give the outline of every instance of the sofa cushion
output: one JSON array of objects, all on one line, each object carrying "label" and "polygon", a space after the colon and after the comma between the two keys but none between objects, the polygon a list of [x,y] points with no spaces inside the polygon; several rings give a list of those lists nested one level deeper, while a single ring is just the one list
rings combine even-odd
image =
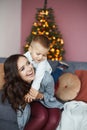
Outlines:
[{"label": "sofa cushion", "polygon": [[56,90],[56,97],[64,101],[68,101],[74,99],[77,95],[80,90],[81,83],[77,75],[70,73],[67,73],[63,74],[61,77],[60,75],[59,81],[59,85],[57,89]]},{"label": "sofa cushion", "polygon": [[4,71],[3,67],[4,67],[3,63],[0,63],[0,89],[1,89],[4,83]]},{"label": "sofa cushion", "polygon": [[84,101],[87,102],[87,70],[76,70],[75,72],[76,74],[79,78],[81,82],[81,87],[80,91],[75,99],[76,100],[80,101]]}]

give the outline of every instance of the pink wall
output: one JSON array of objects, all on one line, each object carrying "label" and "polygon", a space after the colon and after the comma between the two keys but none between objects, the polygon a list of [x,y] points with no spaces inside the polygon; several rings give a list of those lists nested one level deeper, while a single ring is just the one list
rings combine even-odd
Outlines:
[{"label": "pink wall", "polygon": [[[54,9],[55,21],[59,28],[60,32],[61,32],[65,43],[64,46],[66,52],[65,55],[66,60],[73,61],[87,61],[87,0],[48,0],[48,8],[51,7]],[[35,20],[35,15],[37,11],[36,8],[42,8],[44,3],[44,0],[22,0],[22,32],[21,39],[22,53],[23,51],[23,46],[24,46],[26,42],[25,43],[26,38],[29,34],[32,26],[32,24]]]}]

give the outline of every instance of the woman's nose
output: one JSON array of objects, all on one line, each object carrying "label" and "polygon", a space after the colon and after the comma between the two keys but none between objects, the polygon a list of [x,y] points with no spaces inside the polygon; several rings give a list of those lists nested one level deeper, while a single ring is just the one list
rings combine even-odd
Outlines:
[{"label": "woman's nose", "polygon": [[27,70],[30,71],[32,70],[32,66],[31,63],[28,67],[27,65]]}]

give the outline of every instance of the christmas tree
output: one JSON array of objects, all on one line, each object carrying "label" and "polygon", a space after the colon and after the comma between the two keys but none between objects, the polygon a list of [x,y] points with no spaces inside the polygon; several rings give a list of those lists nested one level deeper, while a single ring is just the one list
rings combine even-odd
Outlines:
[{"label": "christmas tree", "polygon": [[61,34],[59,30],[58,29],[57,25],[55,23],[54,12],[52,8],[47,8],[47,0],[45,0],[44,3],[44,8],[41,8],[37,9],[36,17],[36,21],[33,24],[30,35],[27,37],[26,42],[26,46],[25,44],[24,49],[25,53],[28,49],[29,48],[29,44],[30,44],[33,37],[38,34],[47,36],[50,41],[50,49],[48,53],[48,59],[55,60],[64,60],[64,51],[65,53],[63,46],[64,46],[64,42]]}]

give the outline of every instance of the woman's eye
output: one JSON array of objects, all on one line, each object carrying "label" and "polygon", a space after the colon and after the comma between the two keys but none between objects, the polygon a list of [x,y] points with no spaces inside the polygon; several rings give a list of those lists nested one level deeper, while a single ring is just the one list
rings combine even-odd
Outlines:
[{"label": "woman's eye", "polygon": [[19,70],[22,71],[24,70],[24,67],[23,67]]}]

